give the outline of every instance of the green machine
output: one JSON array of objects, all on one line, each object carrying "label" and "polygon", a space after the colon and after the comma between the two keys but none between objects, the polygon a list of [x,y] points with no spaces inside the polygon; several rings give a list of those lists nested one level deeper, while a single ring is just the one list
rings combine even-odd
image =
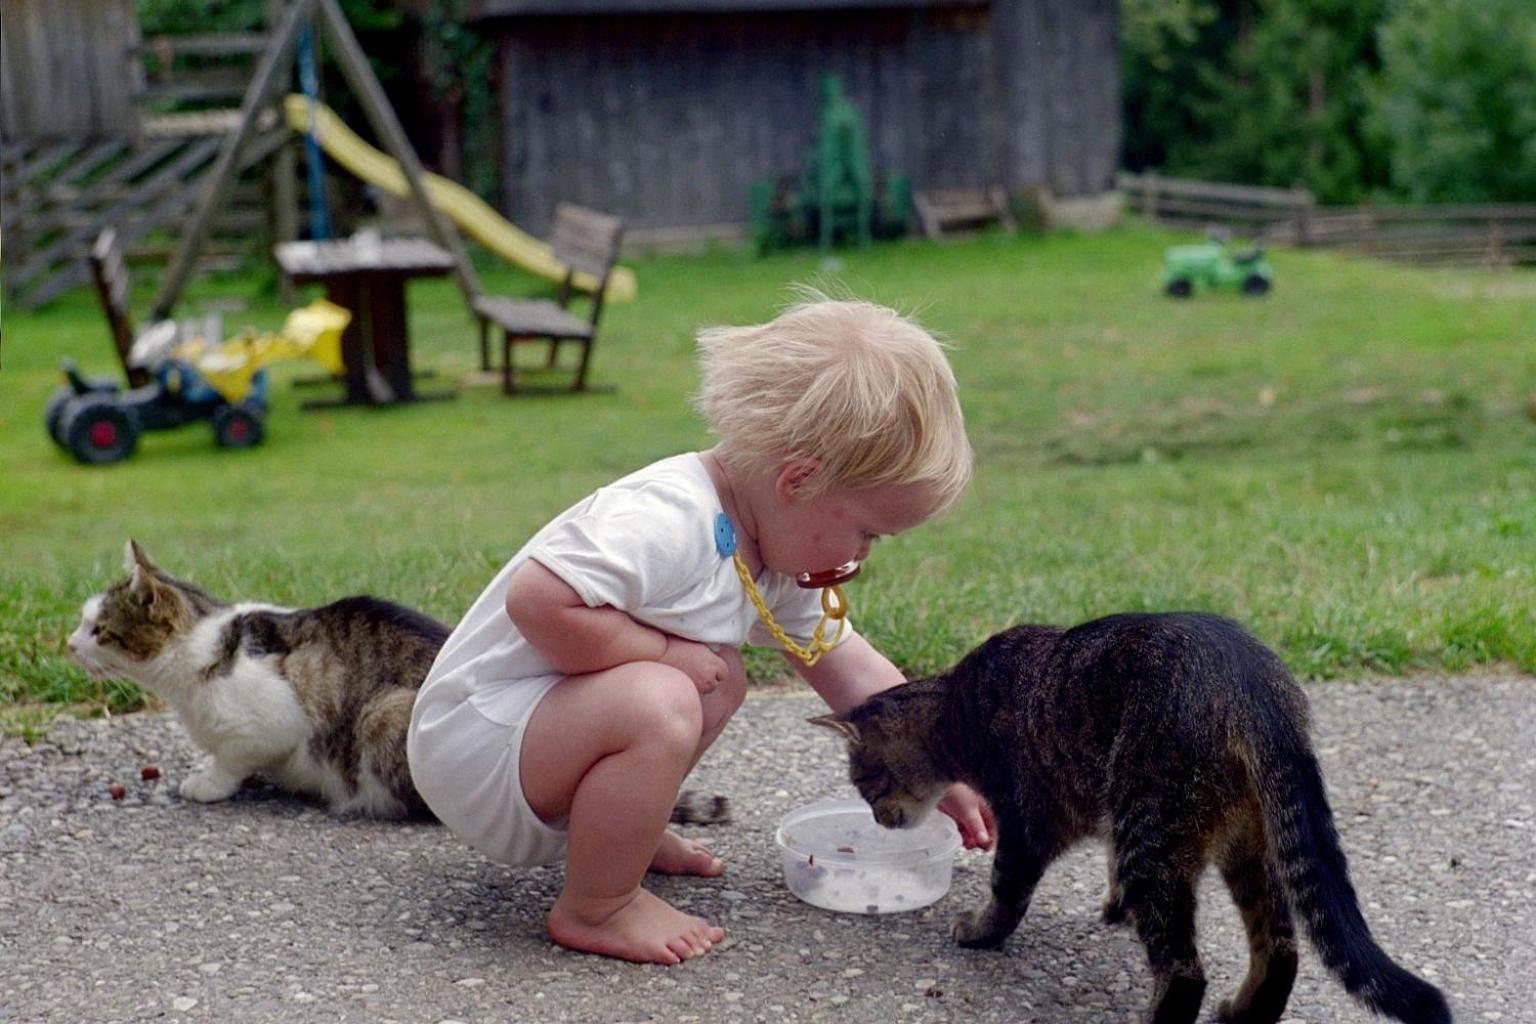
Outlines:
[{"label": "green machine", "polygon": [[1263,254],[1263,246],[1256,244],[1244,251],[1233,252],[1228,249],[1228,237],[1223,234],[1213,234],[1211,241],[1203,244],[1173,246],[1166,250],[1163,283],[1164,292],[1171,297],[1188,298],[1197,291],[1220,290],[1237,290],[1246,295],[1259,296],[1268,293],[1273,286],[1273,269]]},{"label": "green machine", "polygon": [[815,132],[801,175],[758,181],[751,186],[749,201],[753,238],[759,253],[814,242],[824,251],[853,239],[863,247],[876,238],[898,237],[906,233],[911,199],[910,180],[894,174],[878,182],[872,174],[862,121],[856,108],[843,94],[839,78],[830,74],[824,76]]}]

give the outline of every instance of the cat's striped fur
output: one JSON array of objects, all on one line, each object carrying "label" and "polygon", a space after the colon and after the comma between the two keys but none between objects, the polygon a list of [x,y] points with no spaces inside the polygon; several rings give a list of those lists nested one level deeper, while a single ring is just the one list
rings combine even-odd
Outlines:
[{"label": "cat's striped fur", "polygon": [[1219,1018],[1240,1024],[1272,1024],[1281,1018],[1298,968],[1292,913],[1299,913],[1324,964],[1368,1009],[1413,1024],[1440,1024],[1452,1019],[1441,992],[1393,962],[1377,945],[1360,911],[1308,734],[1307,700],[1278,657],[1232,621],[1201,613],[1118,615],[1070,628],[1017,627],[990,638],[947,673],[887,690],[847,713],[812,720],[848,737],[852,778],[883,825],[913,825],[951,781],[964,781],[985,796],[997,817],[998,841],[989,906],[959,918],[953,932],[963,946],[998,947],[1016,929],[1046,866],[1077,841],[1096,835],[1109,841],[1111,877],[1104,918],[1133,923],[1149,957],[1156,987],[1148,1020],[1161,1024],[1188,1024],[1196,1019],[1206,983],[1195,939],[1195,884],[1208,862],[1217,864],[1241,912],[1250,942],[1250,972],[1235,995],[1221,1004]]},{"label": "cat's striped fur", "polygon": [[[321,797],[333,811],[378,817],[431,816],[411,783],[404,742],[416,693],[449,632],[448,627],[412,609],[372,597],[349,597],[321,607],[295,610],[263,603],[225,603],[156,567],[137,544],[129,540],[125,557],[127,576],[85,603],[80,624],[68,640],[69,651],[93,677],[130,679],[165,701],[209,759],[202,769],[180,783],[181,796],[205,803],[233,796],[246,778],[258,774],[293,792]],[[726,798],[684,791],[671,817],[677,823],[710,824],[730,820]]]},{"label": "cat's striped fur", "polygon": [[81,623],[68,642],[72,654],[94,677],[131,679],[165,701],[209,759],[202,769],[182,782],[179,792],[188,798],[208,803],[232,796],[246,778],[259,773],[285,789],[323,798],[334,812],[386,817],[428,814],[410,780],[405,751],[405,735],[415,694],[449,631],[445,625],[410,609],[371,597],[350,597],[321,607],[297,610],[261,603],[227,604],[157,568],[132,540],[126,553],[128,576],[85,603]]}]

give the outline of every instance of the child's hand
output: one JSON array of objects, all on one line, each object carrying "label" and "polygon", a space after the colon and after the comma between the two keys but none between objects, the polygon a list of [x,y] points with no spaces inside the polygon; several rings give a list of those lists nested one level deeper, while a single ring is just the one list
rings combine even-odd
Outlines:
[{"label": "child's hand", "polygon": [[683,672],[692,680],[700,693],[711,693],[724,678],[727,668],[725,661],[705,644],[668,635],[666,647],[659,661]]},{"label": "child's hand", "polygon": [[968,849],[992,849],[996,840],[996,826],[992,811],[984,799],[970,787],[958,782],[952,785],[937,806],[939,810],[951,817],[959,828],[963,844]]}]

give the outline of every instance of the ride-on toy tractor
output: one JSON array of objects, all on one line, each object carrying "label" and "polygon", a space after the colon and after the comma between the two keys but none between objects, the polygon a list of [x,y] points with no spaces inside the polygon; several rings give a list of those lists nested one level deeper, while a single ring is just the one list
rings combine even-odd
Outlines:
[{"label": "ride-on toy tractor", "polygon": [[149,382],[124,392],[113,378],[85,378],[70,359],[63,360],[64,383],[46,404],[44,425],[54,442],[84,464],[109,464],[131,456],[141,432],[174,428],[198,420],[211,420],[216,443],[229,449],[256,445],[263,439],[268,382],[264,367],[275,360],[297,358],[315,360],[333,375],[343,372],[339,338],[351,318],[350,312],[323,299],[291,312],[278,334],[245,333],[230,339],[186,337],[176,323],[167,320],[144,331],[134,342],[126,363],[130,376],[145,373]]},{"label": "ride-on toy tractor", "polygon": [[1166,250],[1163,283],[1164,294],[1178,298],[1187,298],[1197,292],[1212,290],[1239,290],[1243,295],[1258,296],[1268,293],[1273,285],[1273,269],[1264,257],[1262,245],[1257,243],[1245,250],[1233,252],[1228,249],[1228,237],[1214,233],[1209,243],[1173,246]]}]

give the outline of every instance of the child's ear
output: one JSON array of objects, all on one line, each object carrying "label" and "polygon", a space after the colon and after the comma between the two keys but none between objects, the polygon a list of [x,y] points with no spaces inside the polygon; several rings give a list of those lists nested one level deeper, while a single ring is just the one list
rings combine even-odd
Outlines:
[{"label": "child's ear", "polygon": [[809,724],[827,728],[837,732],[844,736],[851,743],[859,743],[861,736],[858,728],[854,723],[834,714],[829,714],[808,719]]},{"label": "child's ear", "polygon": [[819,460],[809,457],[795,459],[783,465],[775,481],[775,495],[782,502],[786,504],[799,498],[804,490],[820,469]]}]

